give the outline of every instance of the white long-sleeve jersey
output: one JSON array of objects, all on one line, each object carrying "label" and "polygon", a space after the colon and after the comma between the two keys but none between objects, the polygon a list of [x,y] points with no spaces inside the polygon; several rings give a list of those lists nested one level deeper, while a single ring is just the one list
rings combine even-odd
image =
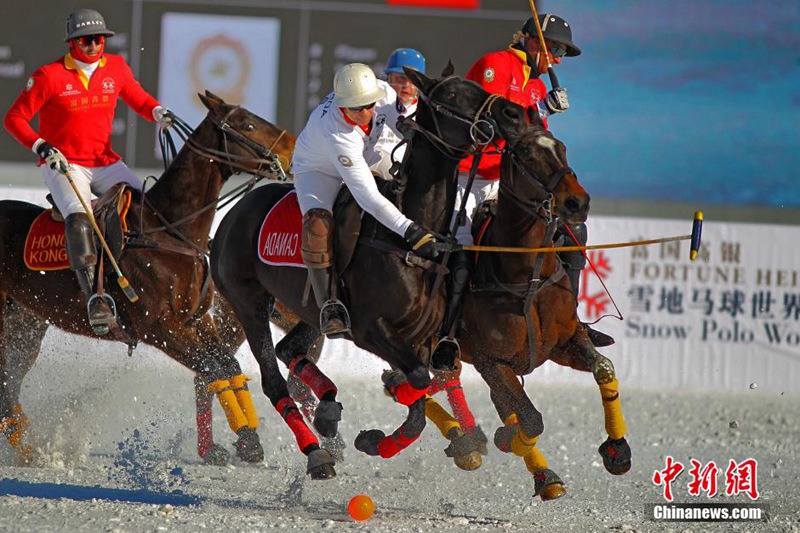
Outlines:
[{"label": "white long-sleeve jersey", "polygon": [[[381,159],[378,163],[371,166],[371,169],[387,180],[393,179],[389,171],[393,162],[392,157],[392,152],[402,139],[396,132],[396,124],[392,124],[393,128],[384,128],[376,147]],[[396,110],[399,117],[412,115],[416,110],[417,104],[416,100],[406,105],[402,104],[398,99],[395,103]],[[394,161],[402,161],[407,145],[403,145],[398,147],[394,154]]]},{"label": "white long-sleeve jersey", "polygon": [[395,128],[399,114],[395,105],[396,93],[387,83],[377,80],[386,93],[386,97],[377,101],[370,134],[366,135],[361,128],[347,122],[342,111],[334,104],[332,93],[313,111],[305,127],[297,139],[293,155],[292,170],[295,175],[312,172],[340,178],[348,187],[359,205],[383,225],[402,236],[412,221],[403,215],[390,201],[380,194],[369,166],[379,163],[381,156],[375,147],[385,128]]}]

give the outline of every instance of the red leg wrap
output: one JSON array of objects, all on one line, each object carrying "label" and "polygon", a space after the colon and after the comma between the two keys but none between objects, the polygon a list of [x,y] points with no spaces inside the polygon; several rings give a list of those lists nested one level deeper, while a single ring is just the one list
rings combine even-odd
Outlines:
[{"label": "red leg wrap", "polygon": [[447,384],[447,391],[448,401],[453,409],[454,415],[464,430],[475,426],[475,420],[467,404],[463,390],[460,384],[454,381]]},{"label": "red leg wrap", "polygon": [[[289,370],[296,375],[307,385],[312,389],[317,398],[321,398],[327,393],[332,392],[335,396],[339,391],[332,381],[320,371],[318,367],[303,355],[301,355],[292,360],[289,365]],[[300,373],[296,372],[298,365],[300,368]]]},{"label": "red leg wrap", "polygon": [[384,437],[378,444],[377,448],[379,453],[382,458],[388,458],[392,457],[413,443],[420,436],[418,435],[410,438],[405,436],[402,431],[401,427],[391,435]]},{"label": "red leg wrap", "polygon": [[428,393],[428,388],[422,389],[416,389],[409,382],[404,382],[397,387],[397,388],[394,392],[394,396],[399,403],[406,406],[410,406],[419,399]]},{"label": "red leg wrap", "polygon": [[210,401],[207,409],[198,410],[196,414],[198,455],[203,458],[207,452],[211,449],[214,443],[213,441],[212,426],[212,411]]},{"label": "red leg wrap", "polygon": [[294,401],[291,397],[287,397],[280,400],[276,406],[276,411],[280,414],[295,436],[298,445],[301,451],[306,449],[310,444],[320,444],[315,436],[310,430],[303,419]]}]

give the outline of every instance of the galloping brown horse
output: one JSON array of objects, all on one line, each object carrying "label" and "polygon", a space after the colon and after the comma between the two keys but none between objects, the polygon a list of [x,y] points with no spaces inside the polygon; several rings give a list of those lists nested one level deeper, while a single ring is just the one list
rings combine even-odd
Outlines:
[{"label": "galloping brown horse", "polygon": [[[579,370],[592,372],[601,392],[608,439],[600,448],[606,469],[613,474],[624,474],[631,467],[631,451],[625,439],[625,424],[621,413],[617,381],[612,363],[595,349],[584,328],[579,326],[574,297],[567,278],[554,252],[528,253],[488,253],[480,252],[470,292],[465,301],[463,315],[465,326],[461,341],[463,360],[474,365],[490,388],[492,400],[504,425],[495,433],[495,443],[503,452],[511,452],[523,458],[535,481],[535,493],[547,501],[565,494],[563,484],[535,445],[544,428],[542,418],[526,394],[518,376],[529,374],[547,360]],[[483,237],[480,245],[516,248],[551,247],[554,230],[561,221],[571,224],[586,221],[590,199],[568,164],[564,144],[543,128],[541,121],[534,121],[530,130],[503,157],[496,212]]]},{"label": "galloping brown horse", "polygon": [[[275,126],[243,108],[225,102],[208,92],[200,97],[209,112],[158,182],[143,195],[134,193],[127,220],[126,247],[119,258],[119,267],[140,297],[135,303],[129,302],[113,282],[106,282],[106,289],[116,301],[119,321],[130,344],[140,341],[155,347],[196,373],[201,398],[209,387],[218,396],[231,428],[238,435],[237,454],[245,461],[261,461],[264,455],[256,431],[258,420],[242,371],[234,355],[242,340],[242,334],[224,327],[225,302],[217,302],[217,323],[209,311],[215,291],[205,258],[211,228],[221,188],[234,171],[273,176],[280,171],[279,160],[287,161],[293,147],[293,139]],[[29,422],[18,400],[22,381],[37,357],[48,323],[73,334],[92,337],[79,287],[68,270],[34,271],[26,267],[23,250],[30,225],[45,209],[28,203],[10,200],[0,202],[0,385],[0,428],[24,462],[32,452],[24,437]],[[227,460],[227,451],[214,444],[210,435],[198,435],[198,452],[207,462],[220,463]],[[198,423],[210,415],[210,404],[198,413]]]},{"label": "galloping brown horse", "polygon": [[[263,390],[294,433],[300,449],[308,458],[307,471],[314,480],[335,476],[332,458],[306,426],[278,368],[277,357],[313,389],[320,402],[313,424],[322,435],[335,434],[342,409],[336,399],[337,389],[304,354],[316,338],[319,310],[313,301],[304,306],[303,294],[307,276],[303,269],[276,267],[262,262],[257,255],[259,231],[268,211],[290,191],[288,186],[270,185],[252,191],[225,216],[217,232],[212,248],[212,273],[219,289],[230,302],[244,328],[249,345],[261,368]],[[360,233],[368,242],[359,243],[340,277],[351,314],[353,342],[400,370],[406,380],[387,383],[397,400],[409,408],[407,419],[390,437],[379,430],[363,431],[356,440],[356,448],[371,455],[391,457],[414,441],[425,427],[424,397],[430,382],[428,367],[430,340],[444,312],[443,284],[433,291],[427,269],[436,267],[406,254],[407,244],[366,215]],[[402,209],[410,219],[435,231],[445,231],[449,217],[448,205],[453,203],[455,170],[458,161],[477,145],[476,135],[491,139],[497,134],[512,141],[525,125],[523,108],[488,94],[476,84],[452,75],[452,67],[435,81],[413,71],[406,72],[422,90],[416,121],[406,124],[417,132],[404,167],[408,178]],[[274,347],[267,324],[276,298],[303,320]],[[430,305],[431,313],[421,312]]]}]

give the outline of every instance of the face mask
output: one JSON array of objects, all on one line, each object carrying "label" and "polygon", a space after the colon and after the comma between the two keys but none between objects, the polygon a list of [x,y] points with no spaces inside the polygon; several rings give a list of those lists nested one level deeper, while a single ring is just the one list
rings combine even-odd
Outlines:
[{"label": "face mask", "polygon": [[76,40],[74,39],[69,42],[70,49],[70,53],[73,58],[84,63],[92,64],[98,61],[102,58],[104,51],[105,43],[101,44],[99,48],[99,53],[94,56],[89,56],[82,51],[78,45]]}]

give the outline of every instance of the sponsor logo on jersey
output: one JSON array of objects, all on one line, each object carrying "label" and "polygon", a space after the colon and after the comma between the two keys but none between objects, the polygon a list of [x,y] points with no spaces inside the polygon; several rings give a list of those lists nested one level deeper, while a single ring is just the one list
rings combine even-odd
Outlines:
[{"label": "sponsor logo on jersey", "polygon": [[27,82],[26,87],[26,91],[28,91],[32,88],[34,84],[34,80],[33,77],[30,77]]},{"label": "sponsor logo on jersey", "polygon": [[352,161],[348,156],[344,155],[339,155],[337,158],[340,163],[345,167],[348,168],[353,166],[353,162]]},{"label": "sponsor logo on jersey", "polygon": [[112,77],[107,77],[102,80],[101,85],[103,92],[113,92],[115,89],[115,81]]},{"label": "sponsor logo on jersey", "polygon": [[484,70],[483,77],[486,83],[487,82],[492,82],[495,78],[495,72],[493,68],[489,67]]}]

